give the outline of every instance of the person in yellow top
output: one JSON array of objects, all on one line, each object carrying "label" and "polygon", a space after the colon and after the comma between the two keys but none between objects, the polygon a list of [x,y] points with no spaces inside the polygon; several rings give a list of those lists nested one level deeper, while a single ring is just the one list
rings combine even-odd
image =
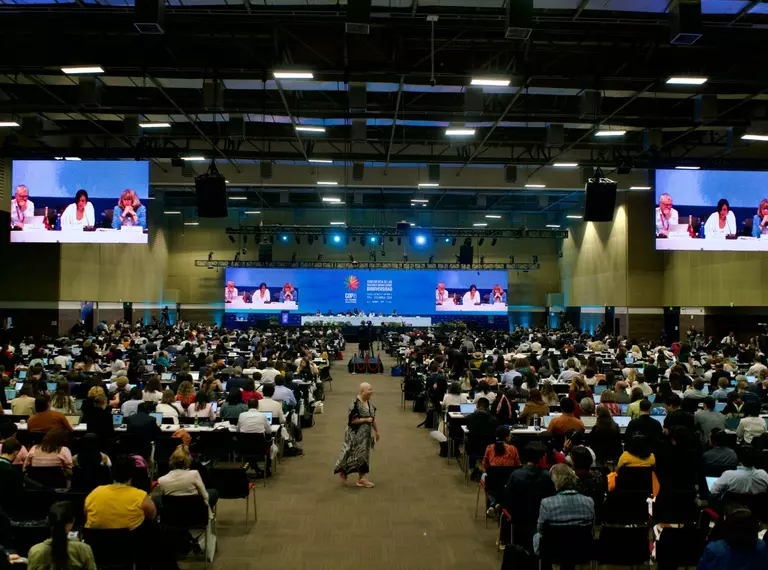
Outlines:
[{"label": "person in yellow top", "polygon": [[[654,455],[651,451],[650,444],[646,436],[639,434],[635,434],[625,443],[625,450],[620,457],[616,467],[616,471],[608,475],[608,488],[609,492],[614,490],[616,486],[616,480],[620,475],[622,468],[645,467],[655,468],[656,460]],[[652,488],[654,497],[658,494],[659,488],[659,483],[655,471],[652,474]]]},{"label": "person in yellow top", "polygon": [[86,522],[85,527],[97,529],[125,529],[134,530],[138,528],[146,521],[153,521],[158,514],[154,503],[146,492],[131,486],[131,480],[135,467],[134,459],[122,455],[114,460],[112,468],[115,483],[97,487],[87,497],[85,502]]}]

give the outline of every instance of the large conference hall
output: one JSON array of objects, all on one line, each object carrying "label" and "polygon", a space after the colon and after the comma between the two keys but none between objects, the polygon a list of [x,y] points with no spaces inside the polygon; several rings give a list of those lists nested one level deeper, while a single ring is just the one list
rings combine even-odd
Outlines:
[{"label": "large conference hall", "polygon": [[0,225],[0,392],[0,570],[503,569],[630,567],[767,570],[768,555],[768,257],[768,2],[764,0],[0,0]]}]

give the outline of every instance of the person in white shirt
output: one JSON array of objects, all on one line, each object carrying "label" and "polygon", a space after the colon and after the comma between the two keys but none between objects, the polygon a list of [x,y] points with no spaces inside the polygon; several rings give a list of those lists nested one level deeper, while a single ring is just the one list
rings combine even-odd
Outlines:
[{"label": "person in white shirt", "polygon": [[271,302],[271,296],[269,291],[267,288],[266,283],[262,282],[260,285],[259,290],[255,291],[252,296],[252,302],[255,304],[263,304]]},{"label": "person in white shirt", "polygon": [[735,333],[732,331],[726,336],[721,340],[721,345],[736,346],[737,344],[735,337]]},{"label": "person in white shirt", "polygon": [[66,352],[60,352],[54,359],[54,364],[59,366],[63,369],[68,369],[69,365],[72,359],[67,350]]},{"label": "person in white shirt", "polygon": [[461,392],[461,385],[457,382],[452,382],[442,402],[442,409],[447,410],[448,406],[455,405],[459,405],[468,402],[467,396]]},{"label": "person in white shirt", "polygon": [[659,201],[659,206],[655,212],[656,234],[659,236],[667,236],[671,225],[680,223],[678,213],[672,206],[673,202],[671,196],[665,193],[660,196]]},{"label": "person in white shirt", "polygon": [[172,390],[166,389],[163,393],[161,402],[156,406],[155,411],[163,414],[163,417],[170,417],[178,419],[180,415],[184,415],[184,411],[180,403],[175,401],[175,395]]},{"label": "person in white shirt", "polygon": [[196,396],[195,403],[188,406],[186,415],[189,417],[196,417],[200,419],[212,421],[215,419],[215,412],[213,409],[213,405],[210,401],[210,397],[209,393],[200,391]]},{"label": "person in white shirt", "polygon": [[764,418],[759,417],[760,409],[760,404],[753,402],[745,402],[742,411],[745,415],[740,421],[736,433],[738,443],[751,444],[754,438],[758,437],[766,433],[766,423]]},{"label": "person in white shirt", "polygon": [[274,368],[274,360],[269,360],[266,365],[265,369],[261,371],[261,383],[274,383],[275,377],[281,373]]},{"label": "person in white shirt", "polygon": [[173,496],[202,496],[209,508],[214,509],[218,499],[218,491],[214,489],[206,489],[198,470],[190,470],[191,459],[185,446],[180,444],[170,457],[169,462],[170,472],[157,480],[157,485],[152,491],[152,497]]},{"label": "person in white shirt", "polygon": [[233,303],[234,298],[238,297],[238,291],[234,285],[234,281],[228,281],[225,290],[225,303]]},{"label": "person in white shirt", "polygon": [[705,224],[705,238],[718,237],[724,237],[727,235],[735,235],[737,232],[737,225],[735,216],[730,209],[728,200],[724,199],[719,199],[716,212],[710,215]]},{"label": "person in white shirt", "polygon": [[441,305],[449,300],[450,296],[448,291],[445,289],[445,285],[443,282],[439,282],[436,291],[436,305]]},{"label": "person in white shirt", "polygon": [[30,193],[26,185],[17,185],[14,197],[11,203],[11,227],[23,228],[25,223],[34,216],[34,203],[28,199]]},{"label": "person in white shirt", "polygon": [[279,418],[280,424],[285,424],[285,416],[283,412],[283,406],[281,401],[277,401],[272,398],[275,392],[275,384],[265,384],[263,387],[263,398],[259,404],[259,412],[271,412],[273,416]]},{"label": "person in white shirt", "polygon": [[88,193],[83,189],[79,189],[75,196],[75,202],[67,207],[61,217],[61,226],[63,230],[72,229],[84,229],[82,228],[96,225],[95,215],[93,205],[88,200]]},{"label": "person in white shirt", "polygon": [[762,362],[764,355],[759,353],[755,356],[754,363],[747,372],[746,376],[759,376],[761,371],[768,371],[768,367]]},{"label": "person in white shirt", "polygon": [[481,298],[476,286],[472,284],[468,292],[464,294],[462,304],[466,306],[470,306],[479,305],[481,302]]},{"label": "person in white shirt", "polygon": [[561,373],[558,377],[558,382],[566,382],[570,383],[574,376],[578,376],[580,374],[576,369],[576,362],[573,358],[569,358],[566,363],[567,369],[561,372]]},{"label": "person in white shirt", "polygon": [[253,397],[248,403],[248,411],[241,413],[238,419],[237,427],[237,431],[243,433],[257,433],[271,435],[271,425],[267,418],[259,409],[259,400]]}]

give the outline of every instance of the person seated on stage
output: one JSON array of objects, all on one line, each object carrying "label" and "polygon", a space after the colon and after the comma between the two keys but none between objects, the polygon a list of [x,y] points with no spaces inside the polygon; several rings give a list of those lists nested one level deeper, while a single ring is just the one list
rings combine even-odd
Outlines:
[{"label": "person seated on stage", "polygon": [[667,237],[670,230],[670,225],[677,225],[679,222],[679,216],[677,211],[673,207],[673,201],[670,195],[664,192],[659,199],[659,206],[656,210],[655,214],[656,222],[656,235],[660,237]]},{"label": "person seated on stage", "polygon": [[723,198],[718,201],[716,211],[710,215],[706,222],[704,227],[705,233],[705,238],[722,237],[729,235],[735,235],[737,232],[737,222],[734,214],[730,209],[728,200]]},{"label": "person seated on stage", "polygon": [[34,216],[34,204],[29,198],[29,191],[27,186],[22,184],[17,186],[15,192],[14,197],[11,203],[11,228],[23,229],[25,223],[29,223]]},{"label": "person seated on stage", "polygon": [[271,302],[271,296],[266,284],[267,283],[262,282],[259,287],[259,289],[252,294],[252,302],[255,304],[266,304]]},{"label": "person seated on stage", "polygon": [[570,466],[563,464],[559,464],[552,467],[550,473],[557,495],[545,498],[541,501],[537,526],[538,531],[533,538],[533,545],[534,551],[537,556],[541,555],[540,549],[541,541],[549,527],[561,525],[591,527],[595,520],[595,507],[593,499],[579,493],[579,478]]},{"label": "person seated on stage", "polygon": [[234,281],[229,280],[225,289],[225,303],[232,303],[239,295],[238,290],[235,286]]},{"label": "person seated on stage", "polygon": [[481,304],[481,298],[476,286],[477,285],[471,284],[468,292],[463,295],[462,304],[466,306],[473,306]]},{"label": "person seated on stage", "polygon": [[490,300],[492,304],[502,304],[506,305],[507,301],[507,296],[500,284],[498,284],[493,287]]},{"label": "person seated on stage", "polygon": [[145,229],[147,228],[146,206],[142,205],[134,190],[127,189],[122,192],[117,204],[113,209],[112,226],[113,229],[120,229],[126,227],[138,226]]},{"label": "person seated on stage", "polygon": [[53,429],[63,429],[71,432],[73,429],[65,415],[60,412],[51,410],[50,407],[50,400],[48,396],[39,396],[35,401],[35,414],[28,419],[27,424],[29,432],[46,433]]},{"label": "person seated on stage", "polygon": [[445,283],[439,282],[436,291],[436,305],[443,305],[444,303],[448,303],[451,298],[449,292],[445,288]]},{"label": "person seated on stage", "polygon": [[296,293],[294,288],[290,282],[287,282],[282,288],[280,293],[279,302],[292,302],[296,301]]},{"label": "person seated on stage", "polygon": [[76,192],[74,203],[68,205],[61,216],[61,227],[63,230],[70,229],[82,229],[85,227],[91,227],[96,225],[96,221],[93,204],[88,199],[88,194],[86,190],[81,189]]},{"label": "person seated on stage", "polygon": [[[766,199],[761,200],[757,210],[757,214],[753,217],[751,237],[759,238],[763,235],[768,235],[768,200]],[[751,373],[751,369],[749,375],[757,375],[752,373]]]}]

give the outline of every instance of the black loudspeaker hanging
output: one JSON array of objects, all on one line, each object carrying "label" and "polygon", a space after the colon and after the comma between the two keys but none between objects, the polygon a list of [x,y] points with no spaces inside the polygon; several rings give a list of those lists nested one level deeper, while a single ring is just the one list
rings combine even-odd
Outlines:
[{"label": "black loudspeaker hanging", "polygon": [[195,178],[195,183],[198,217],[205,218],[221,218],[228,216],[227,205],[227,201],[226,182],[224,176],[219,173],[214,162],[212,162],[207,172],[204,174]]},{"label": "black loudspeaker hanging", "polygon": [[589,179],[585,186],[585,208],[583,217],[584,221],[591,221],[600,222],[609,221],[613,220],[616,203],[616,199],[617,183],[605,177],[601,169],[597,168],[594,173],[593,177]]}]

